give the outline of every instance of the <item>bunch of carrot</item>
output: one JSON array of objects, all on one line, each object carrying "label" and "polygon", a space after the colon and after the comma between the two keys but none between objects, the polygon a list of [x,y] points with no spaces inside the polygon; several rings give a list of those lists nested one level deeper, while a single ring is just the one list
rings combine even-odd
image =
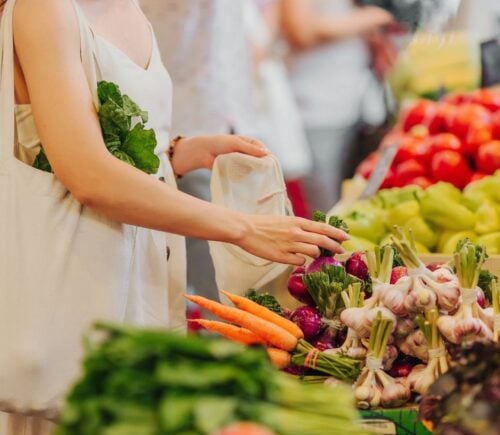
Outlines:
[{"label": "bunch of carrot", "polygon": [[236,307],[230,307],[200,296],[186,295],[187,299],[214,314],[226,322],[213,321],[200,319],[192,320],[208,330],[219,334],[233,341],[247,345],[262,345],[267,347],[267,351],[271,361],[278,369],[283,369],[293,364],[298,364],[325,372],[341,380],[351,380],[356,378],[360,370],[359,361],[342,355],[328,355],[321,352],[305,341],[303,332],[295,323],[246,298],[223,291],[223,293]]},{"label": "bunch of carrot", "polygon": [[266,346],[270,358],[274,365],[281,369],[288,367],[291,363],[291,352],[296,349],[299,340],[304,338],[303,332],[296,324],[274,312],[246,298],[222,291],[223,293],[236,307],[230,307],[200,296],[186,295],[187,299],[230,323],[200,319],[190,320],[199,324],[208,330],[219,334],[233,341],[247,345],[261,345]]}]

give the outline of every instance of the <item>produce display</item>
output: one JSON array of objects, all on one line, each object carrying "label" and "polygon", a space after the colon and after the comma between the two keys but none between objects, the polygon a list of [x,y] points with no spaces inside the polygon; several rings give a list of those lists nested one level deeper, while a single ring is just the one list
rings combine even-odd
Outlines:
[{"label": "produce display", "polygon": [[67,406],[62,416],[57,435],[271,435],[323,435],[329,433],[360,435],[365,433],[355,423],[356,415],[349,389],[341,386],[329,387],[303,384],[273,368],[261,347],[249,348],[221,339],[192,336],[186,337],[162,330],[144,330],[125,326],[99,325],[96,331],[100,338],[88,342],[83,376],[70,393]]},{"label": "produce display", "polygon": [[[393,163],[383,183],[382,188],[401,187],[408,185],[417,185],[425,188],[434,183],[441,181],[448,182],[461,189],[471,182],[492,174],[500,168],[500,91],[496,90],[482,89],[469,94],[450,94],[437,103],[429,100],[419,100],[403,111],[396,127],[386,136],[381,145],[381,149],[388,145],[398,144],[399,148]],[[380,150],[371,154],[357,169],[357,173],[368,179],[380,157]]]},{"label": "produce display", "polygon": [[419,253],[439,252],[449,254],[453,252],[458,241],[466,237],[486,247],[490,255],[500,255],[500,170],[494,174],[469,184],[462,192],[450,183],[439,182],[425,189],[415,186],[380,190],[375,196],[368,200],[357,201],[339,213],[350,229],[351,239],[344,244],[345,248],[352,252],[361,250],[372,249],[376,245],[384,245],[391,241],[394,225],[412,230]]}]

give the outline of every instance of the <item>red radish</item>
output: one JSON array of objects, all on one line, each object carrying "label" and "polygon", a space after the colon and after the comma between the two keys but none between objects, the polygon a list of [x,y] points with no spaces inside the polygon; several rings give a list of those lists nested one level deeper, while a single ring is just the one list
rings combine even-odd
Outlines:
[{"label": "red radish", "polygon": [[293,311],[290,317],[290,320],[297,324],[303,332],[305,340],[309,341],[315,339],[319,335],[321,328],[321,316],[319,312],[315,307],[307,306],[302,306]]},{"label": "red radish", "polygon": [[349,258],[346,262],[345,268],[348,273],[358,278],[363,281],[367,281],[369,277],[369,273],[367,264],[363,258],[365,253],[361,252],[354,252]]},{"label": "red radish", "polygon": [[342,266],[342,263],[337,260],[332,256],[322,256],[324,257],[319,257],[317,258],[307,267],[306,272],[308,274],[316,272],[321,272],[324,264],[326,267],[331,266]]},{"label": "red radish", "polygon": [[294,273],[289,277],[288,284],[288,290],[291,296],[292,296],[299,301],[306,304],[310,305],[314,305],[314,301],[305,285],[303,281],[304,273]]},{"label": "red radish", "polygon": [[482,309],[486,308],[486,300],[485,295],[482,289],[478,289],[477,292],[477,303]]},{"label": "red radish", "polygon": [[390,284],[394,284],[398,282],[400,278],[407,276],[408,276],[408,270],[406,267],[402,266],[398,266],[394,268],[393,268],[391,273]]},{"label": "red radish", "polygon": [[406,361],[402,360],[399,360],[395,361],[389,373],[392,377],[397,378],[405,378],[410,374],[413,369],[414,366],[410,363]]}]

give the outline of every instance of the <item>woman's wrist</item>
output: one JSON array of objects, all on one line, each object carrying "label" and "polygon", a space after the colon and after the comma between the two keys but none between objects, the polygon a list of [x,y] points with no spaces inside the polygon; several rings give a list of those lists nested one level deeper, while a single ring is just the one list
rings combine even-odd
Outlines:
[{"label": "woman's wrist", "polygon": [[167,154],[172,167],[173,171],[177,178],[180,178],[185,175],[192,170],[186,165],[187,161],[183,156],[185,153],[185,149],[189,144],[190,139],[183,136],[178,136],[173,139],[170,142]]},{"label": "woman's wrist", "polygon": [[249,216],[237,211],[228,209],[224,209],[224,212],[227,217],[227,221],[221,226],[224,230],[224,234],[222,236],[222,242],[233,244],[233,245],[240,246],[252,230],[253,225]]}]

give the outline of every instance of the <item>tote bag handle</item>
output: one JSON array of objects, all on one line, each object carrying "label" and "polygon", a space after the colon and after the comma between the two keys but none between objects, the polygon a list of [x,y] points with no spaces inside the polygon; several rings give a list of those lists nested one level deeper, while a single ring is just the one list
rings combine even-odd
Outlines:
[{"label": "tote bag handle", "polygon": [[[0,174],[4,171],[8,159],[14,157],[15,137],[15,95],[14,70],[13,12],[16,0],[8,0],[5,4],[0,25],[0,57],[1,61],[0,68],[0,133],[1,137],[0,144]],[[83,67],[92,95],[94,105],[97,111],[100,107],[97,92],[97,64],[94,52],[94,36],[78,4],[73,0],[76,16],[79,24],[81,57]]]},{"label": "tote bag handle", "polygon": [[0,81],[0,173],[4,172],[6,163],[9,157],[13,156],[14,147],[15,131],[14,104],[15,100],[14,87],[14,55],[13,40],[12,19],[15,0],[8,0],[4,7],[0,27],[0,38],[1,38],[0,51],[1,62]]}]

